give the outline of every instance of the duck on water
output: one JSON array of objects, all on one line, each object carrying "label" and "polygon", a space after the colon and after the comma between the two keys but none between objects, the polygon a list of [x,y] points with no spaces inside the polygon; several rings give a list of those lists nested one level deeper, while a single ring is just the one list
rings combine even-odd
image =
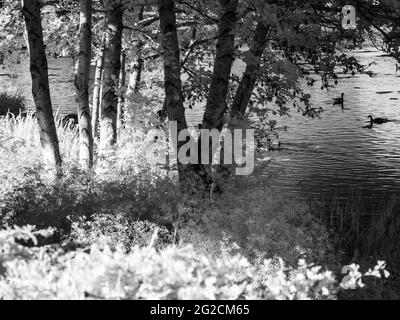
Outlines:
[{"label": "duck on water", "polygon": [[344,108],[344,93],[342,93],[340,97],[334,99],[333,104],[334,105],[340,105],[343,110]]},{"label": "duck on water", "polygon": [[369,115],[368,118],[370,119],[370,123],[371,125],[376,124],[381,124],[389,122],[389,121],[391,121],[386,118],[373,118],[373,116]]}]

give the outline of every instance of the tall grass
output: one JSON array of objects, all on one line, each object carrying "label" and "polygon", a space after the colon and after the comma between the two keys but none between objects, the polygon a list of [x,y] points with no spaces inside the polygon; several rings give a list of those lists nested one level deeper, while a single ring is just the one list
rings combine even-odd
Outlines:
[{"label": "tall grass", "polygon": [[[0,132],[4,139],[7,136],[11,144],[12,141],[19,141],[36,149],[40,149],[40,141],[38,121],[33,110],[30,110],[25,113],[20,112],[16,115],[9,113],[8,116],[0,118],[1,127]],[[62,116],[55,112],[54,119],[55,117],[56,128],[59,140],[60,148],[62,154],[65,159],[76,159],[78,150],[78,133],[76,128],[72,128],[68,126],[63,125]]]},{"label": "tall grass", "polygon": [[[36,149],[40,149],[39,129],[37,119],[34,110],[26,110],[25,98],[20,88],[17,86],[11,84],[6,87],[4,91],[0,93],[0,121],[1,125],[0,132],[2,138],[11,141],[19,141]],[[60,144],[60,148],[63,155],[66,159],[75,159],[77,155],[78,145],[77,129],[64,125],[63,116],[56,111],[54,115],[57,132]]]},{"label": "tall grass", "polygon": [[400,262],[400,252],[397,248],[400,238],[400,196],[396,195],[394,196],[382,206],[377,208],[376,213],[366,213],[363,207],[363,198],[356,192],[350,192],[345,200],[334,195],[331,199],[321,201],[309,200],[308,205],[312,213],[319,218],[321,222],[331,228],[335,233],[338,239],[338,248],[352,255],[357,254],[367,256],[381,255],[389,256]]}]

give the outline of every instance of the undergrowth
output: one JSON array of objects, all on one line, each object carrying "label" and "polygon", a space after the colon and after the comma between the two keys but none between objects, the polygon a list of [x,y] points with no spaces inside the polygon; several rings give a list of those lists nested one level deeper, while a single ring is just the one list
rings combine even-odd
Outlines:
[{"label": "undergrowth", "polygon": [[[78,250],[66,252],[61,249],[52,247],[27,247],[20,244],[18,240],[37,242],[36,235],[47,236],[52,230],[34,232],[31,227],[4,230],[0,232],[0,299],[203,299],[215,300],[222,299],[333,299],[339,287],[331,271],[324,271],[321,267],[307,264],[304,260],[300,260],[296,268],[286,267],[281,260],[265,260],[259,264],[252,264],[241,255],[222,256],[216,259],[197,253],[192,246],[181,247],[171,246],[158,251],[153,248],[153,241],[146,247],[133,247],[128,253],[124,247],[111,244],[105,239],[100,239],[85,250]],[[355,269],[349,276],[348,285],[362,286],[362,279],[370,276],[377,277],[388,276],[384,264],[378,264],[375,269],[362,274]]]},{"label": "undergrowth", "polygon": [[[223,194],[212,200],[180,193],[175,170],[153,166],[146,161],[149,141],[146,140],[146,127],[137,126],[120,130],[118,147],[107,156],[97,155],[93,172],[88,174],[78,168],[77,132],[62,126],[62,121],[56,121],[64,164],[62,177],[57,180],[49,178],[42,162],[35,118],[29,114],[25,116],[0,117],[0,225],[7,230],[0,232],[0,298],[8,299],[61,298],[180,299],[244,299],[248,298],[269,299],[334,299],[347,286],[341,282],[341,257],[332,244],[331,234],[306,205],[282,200],[262,188],[255,188],[252,178],[234,177]],[[362,287],[362,277],[383,275],[385,264],[380,262],[376,270],[366,270],[361,274],[355,265],[350,271],[353,289]],[[25,225],[35,225],[38,231],[52,227],[50,234],[36,233]]]}]

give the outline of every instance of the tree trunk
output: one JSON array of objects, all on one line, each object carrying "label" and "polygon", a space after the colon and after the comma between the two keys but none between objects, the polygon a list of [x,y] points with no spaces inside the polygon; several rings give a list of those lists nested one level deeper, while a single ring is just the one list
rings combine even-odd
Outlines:
[{"label": "tree trunk", "polygon": [[181,71],[180,54],[176,23],[175,6],[174,0],[159,0],[158,7],[160,18],[160,23],[164,61],[165,91],[165,100],[167,111],[168,111],[169,121],[177,121],[178,132],[187,128],[184,105],[183,104],[182,86],[181,79]]},{"label": "tree trunk", "polygon": [[[140,39],[138,40],[137,47],[137,58],[135,63],[133,66],[133,70],[129,76],[128,94],[130,94],[135,93],[135,94],[139,93],[142,79],[142,74],[144,66],[143,53],[143,48],[145,43],[141,37],[141,35],[140,34]],[[143,20],[144,18],[145,7],[143,6],[142,6],[138,14],[138,22]]]},{"label": "tree trunk", "polygon": [[[234,33],[237,20],[237,14],[238,0],[219,0],[222,11],[218,25],[218,33],[216,49],[216,54],[213,73],[210,87],[208,95],[205,113],[203,118],[202,129],[207,129],[209,130],[216,129],[221,132],[223,125],[223,116],[227,108],[227,97],[229,86],[231,71],[234,60],[234,44],[235,38]],[[217,167],[213,166],[214,153],[212,152],[213,148],[212,140],[208,142],[209,150],[209,165],[201,164],[199,158],[199,165],[195,166],[197,174],[201,179],[202,189],[212,197],[213,192],[222,190],[216,182],[216,177],[214,173],[221,170]],[[203,142],[200,136],[198,143],[198,154],[201,154]]]},{"label": "tree trunk", "polygon": [[118,105],[117,110],[118,108],[117,117],[117,128],[119,129],[121,128],[123,124],[124,112],[125,96],[124,88],[126,84],[126,54],[122,52],[121,59],[121,66],[119,84],[119,90]]},{"label": "tree trunk", "polygon": [[83,169],[88,170],[93,166],[93,139],[90,113],[89,98],[89,81],[91,61],[91,43],[92,37],[91,30],[92,0],[80,0],[80,42],[78,70],[75,78],[76,98],[78,105],[79,133],[80,141],[80,163]]},{"label": "tree trunk", "polygon": [[102,78],[104,62],[104,53],[105,49],[104,45],[105,39],[105,33],[103,36],[100,53],[97,59],[96,65],[94,85],[93,92],[92,115],[92,123],[93,137],[96,138],[98,137],[99,119],[100,115],[101,96]]},{"label": "tree trunk", "polygon": [[222,130],[223,124],[223,115],[227,108],[227,97],[231,71],[234,59],[234,44],[235,38],[234,33],[237,20],[237,14],[238,0],[219,0],[220,5],[222,8],[222,14],[218,26],[218,36],[216,50],[216,54],[213,73],[206,106],[206,110],[204,115],[202,128],[207,129],[215,129]]},{"label": "tree trunk", "polygon": [[[175,0],[158,0],[158,8],[160,19],[160,24],[164,62],[165,100],[164,104],[167,110],[170,122],[176,122],[178,133],[187,128],[183,99],[181,77],[181,72],[180,53],[176,22],[175,7]],[[187,183],[191,175],[189,166],[181,164],[178,158],[177,160],[179,177],[181,189],[186,191]],[[179,149],[186,142],[177,142],[175,148],[176,155]],[[177,137],[172,137],[173,140]]]},{"label": "tree trunk", "polygon": [[[142,50],[143,52],[144,41],[141,39],[138,44],[138,52],[137,63],[135,67],[136,74],[135,79],[134,89],[134,93],[138,93],[140,91],[140,87],[142,75],[144,65],[143,54]],[[144,18],[144,11],[145,7],[143,6],[140,10],[138,17],[138,21],[142,21]]]},{"label": "tree trunk", "polygon": [[141,41],[138,46],[142,45],[138,48],[140,51],[137,53],[140,54],[140,56],[138,56],[137,65],[135,66],[136,76],[135,74],[134,88],[133,92],[135,93],[139,93],[142,79],[142,74],[144,65],[144,61],[141,55],[142,53],[141,50],[141,46],[142,48],[143,44]]},{"label": "tree trunk", "polygon": [[121,54],[121,48],[123,24],[122,25],[123,9],[118,4],[108,9],[107,14],[107,31],[104,66],[101,111],[100,150],[105,150],[113,147],[117,140],[117,112],[118,98],[117,94],[119,82],[119,77],[121,64],[120,60]]},{"label": "tree trunk", "polygon": [[48,72],[48,67],[45,49],[43,39],[43,34],[41,22],[40,4],[40,0],[24,0],[22,12],[25,20],[27,34],[29,47],[30,59],[30,69],[32,80],[32,93],[36,108],[36,113],[40,129],[40,139],[44,154],[45,160],[54,168],[59,171],[62,164],[62,160],[60,154],[59,145],[53,113],[49,87]]},{"label": "tree trunk", "polygon": [[267,37],[270,27],[266,25],[263,21],[259,21],[256,28],[253,41],[253,44],[250,50],[251,55],[250,59],[247,63],[245,71],[241,81],[237,89],[233,103],[231,109],[231,117],[242,117],[245,113],[255,86],[260,68],[262,56],[268,41]]}]

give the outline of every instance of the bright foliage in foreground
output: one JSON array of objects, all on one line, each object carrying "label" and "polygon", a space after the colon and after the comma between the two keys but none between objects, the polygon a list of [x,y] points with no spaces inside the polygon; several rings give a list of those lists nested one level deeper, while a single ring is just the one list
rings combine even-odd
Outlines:
[{"label": "bright foliage in foreground", "polygon": [[[26,247],[18,243],[17,239],[36,243],[36,236],[46,236],[51,231],[34,232],[32,227],[5,230],[0,232],[0,299],[182,299],[334,299],[338,286],[330,271],[322,271],[320,267],[307,264],[302,260],[296,269],[288,269],[279,261],[266,260],[259,265],[252,265],[241,255],[211,259],[205,255],[199,255],[190,246],[182,248],[168,247],[158,252],[153,247],[133,248],[128,254],[122,246],[113,246],[104,239],[92,245],[86,250],[67,252],[55,247]],[[376,276],[381,276],[379,266]]]}]

